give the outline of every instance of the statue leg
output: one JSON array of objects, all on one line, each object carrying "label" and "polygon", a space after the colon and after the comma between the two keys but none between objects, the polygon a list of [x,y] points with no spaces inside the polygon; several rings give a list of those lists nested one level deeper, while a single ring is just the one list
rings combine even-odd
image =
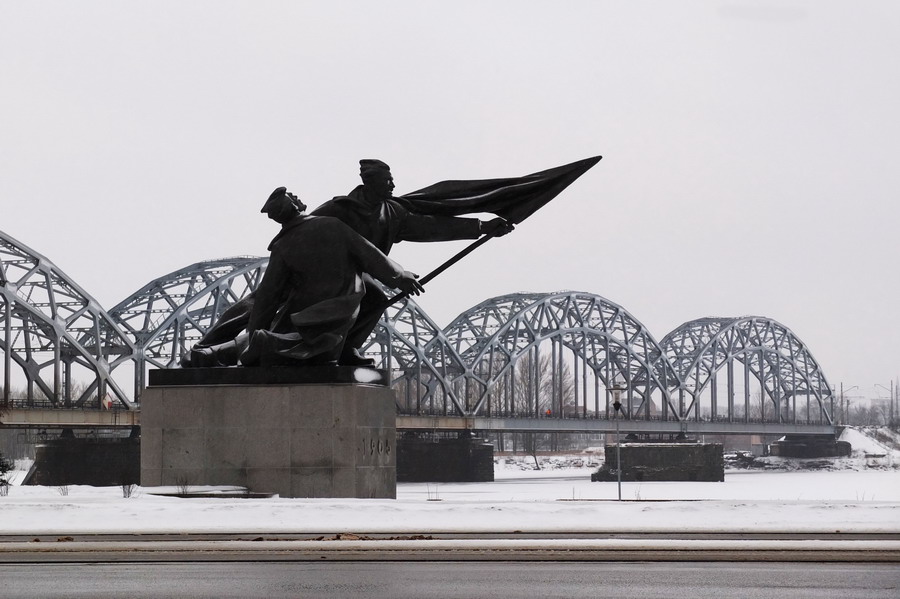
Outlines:
[{"label": "statue leg", "polygon": [[245,333],[237,335],[234,339],[216,345],[201,347],[195,346],[182,357],[182,368],[195,367],[211,367],[234,366],[238,364],[238,358],[245,350],[249,342],[249,336]]},{"label": "statue leg", "polygon": [[384,311],[387,298],[382,291],[380,284],[367,274],[363,274],[363,279],[365,286],[365,292],[360,305],[360,312],[349,332],[339,361],[340,365],[357,366],[370,366],[374,364],[374,360],[363,357],[359,351],[377,325]]},{"label": "statue leg", "polygon": [[251,334],[249,344],[240,356],[240,363],[245,366],[266,366],[306,364],[337,365],[348,333],[359,311],[362,293],[357,293],[325,300],[291,313],[290,299],[286,311],[289,330],[285,331],[256,330]]},{"label": "statue leg", "polygon": [[237,341],[249,323],[249,317],[254,304],[255,294],[251,293],[227,309],[211,327],[207,332],[191,349],[184,353],[181,359],[181,367],[207,367],[236,365],[242,346],[246,346],[247,340]]},{"label": "statue leg", "polygon": [[252,293],[230,307],[221,315],[217,321],[197,343],[196,347],[210,347],[221,344],[234,339],[246,329],[255,299],[256,294]]}]

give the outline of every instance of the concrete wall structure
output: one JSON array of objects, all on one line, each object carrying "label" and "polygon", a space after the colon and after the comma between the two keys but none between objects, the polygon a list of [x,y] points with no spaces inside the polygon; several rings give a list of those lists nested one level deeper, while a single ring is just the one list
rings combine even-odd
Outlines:
[{"label": "concrete wall structure", "polygon": [[[719,482],[724,481],[724,459],[722,444],[682,443],[621,443],[621,481],[706,481]],[[592,477],[592,481],[617,481],[617,445],[605,445],[605,463]]]},{"label": "concrete wall structure", "polygon": [[442,439],[435,441],[414,437],[400,437],[398,441],[397,464],[397,479],[402,482],[492,482],[494,478],[493,445],[486,443],[484,439],[473,437],[466,437],[455,439]]},{"label": "concrete wall structure", "polygon": [[34,464],[22,484],[29,485],[61,486],[74,485],[111,486],[138,484],[140,477],[140,444],[138,438],[108,439],[76,438],[72,436],[48,441],[36,446]]},{"label": "concrete wall structure", "polygon": [[770,455],[783,457],[798,458],[845,457],[850,456],[852,449],[851,444],[845,441],[836,440],[834,436],[793,435],[789,435],[784,438],[769,444]]},{"label": "concrete wall structure", "polygon": [[286,384],[282,385],[235,385],[149,386],[141,401],[141,482],[142,486],[238,485],[259,493],[276,493],[282,497],[396,497],[396,461],[395,400],[393,392],[385,386],[356,384]]}]

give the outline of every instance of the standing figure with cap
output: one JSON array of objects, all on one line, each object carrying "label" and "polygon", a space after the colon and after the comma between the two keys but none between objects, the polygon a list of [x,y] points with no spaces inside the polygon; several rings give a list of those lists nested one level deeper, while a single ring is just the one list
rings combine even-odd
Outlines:
[{"label": "standing figure with cap", "polygon": [[221,321],[246,324],[246,332],[217,345],[195,346],[191,353],[190,366],[232,363],[237,355],[242,365],[335,364],[343,352],[348,332],[356,321],[364,291],[363,274],[370,276],[386,285],[417,295],[422,291],[416,275],[405,270],[338,219],[305,215],[306,205],[283,187],[279,187],[269,197],[261,211],[283,226],[269,246],[271,253],[268,266],[256,292],[234,311],[233,318],[226,311]]},{"label": "standing figure with cap", "polygon": [[[478,219],[420,213],[404,199],[393,197],[394,183],[389,166],[381,160],[365,159],[359,161],[362,183],[345,196],[338,196],[313,210],[312,215],[333,217],[342,221],[387,255],[394,244],[401,241],[432,242],[479,238],[483,234],[499,236],[513,230],[513,225],[500,217],[485,222]],[[358,351],[376,326],[387,304],[387,299],[380,287],[371,277],[365,276],[365,294],[361,303],[360,313],[349,335],[339,363],[347,365],[371,365],[375,361],[363,357]]]}]

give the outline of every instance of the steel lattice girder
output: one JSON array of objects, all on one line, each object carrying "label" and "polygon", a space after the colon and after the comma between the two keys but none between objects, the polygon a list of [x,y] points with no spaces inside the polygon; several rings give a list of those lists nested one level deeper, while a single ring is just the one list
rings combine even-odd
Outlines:
[{"label": "steel lattice girder", "polygon": [[[765,317],[707,318],[685,323],[658,344],[646,328],[623,308],[594,294],[575,292],[519,293],[489,299],[463,313],[442,331],[411,298],[389,307],[364,349],[376,357],[379,366],[394,373],[394,384],[406,386],[407,401],[400,411],[420,413],[427,404],[429,413],[479,415],[489,395],[530,351],[536,352],[542,341],[550,340],[561,359],[564,346],[607,388],[619,379],[627,385],[629,416],[650,415],[651,393],[660,393],[666,412],[675,420],[686,419],[715,374],[730,361],[738,361],[754,374],[776,403],[782,398],[814,395],[821,408],[832,393],[818,365],[803,344],[785,327]],[[139,398],[146,363],[163,369],[176,366],[184,352],[201,337],[226,309],[256,289],[268,262],[267,258],[239,257],[197,263],[154,280],[107,312],[43,257],[0,232],[0,323],[3,327],[4,385],[7,395],[13,362],[26,374],[30,396],[34,385],[53,402],[80,406],[98,389],[104,394],[107,386],[116,400],[129,407],[134,406],[110,376],[114,369],[131,360],[135,362],[135,398]],[[73,363],[93,370],[93,380],[77,398],[71,398],[72,378],[67,370]],[[675,409],[670,397],[675,392],[688,392],[694,399],[688,408]],[[633,410],[632,396],[640,401]]]},{"label": "steel lattice girder", "polygon": [[630,406],[634,395],[640,400],[632,414],[649,413],[651,394],[658,391],[673,417],[677,415],[670,400],[669,389],[677,379],[659,345],[646,328],[623,308],[597,295],[580,292],[561,292],[550,294],[518,293],[489,299],[458,316],[446,329],[448,337],[469,368],[461,376],[478,389],[476,404],[468,411],[468,415],[478,414],[483,408],[490,392],[515,368],[517,361],[546,340],[556,339],[588,367],[607,389],[620,380],[625,384]]},{"label": "steel lattice girder", "polygon": [[256,289],[268,263],[268,258],[243,256],[196,263],[153,280],[111,309],[110,314],[140,350],[141,366],[138,370],[138,388],[143,388],[144,363],[160,368],[170,368],[178,365],[183,354],[206,333],[224,311]]},{"label": "steel lattice girder", "polygon": [[[134,406],[127,395],[111,375],[114,369],[137,358],[138,354],[134,345],[97,301],[77,285],[49,260],[0,231],[0,331],[0,350],[3,354],[3,400],[24,399],[31,405],[37,398],[57,407],[68,406],[81,407],[93,398],[99,404],[108,398],[129,408]],[[26,398],[11,398],[13,362],[21,369],[26,381]],[[40,390],[42,397],[35,396],[35,386]]]},{"label": "steel lattice girder", "polygon": [[462,404],[448,378],[465,371],[465,363],[450,343],[444,331],[409,297],[388,307],[375,330],[361,349],[376,359],[376,366],[391,373],[393,386],[403,382],[405,398],[398,397],[398,407],[403,412],[420,413],[423,405],[433,406],[440,402],[442,413],[448,413],[448,400],[456,413],[463,413]]},{"label": "steel lattice girder", "polygon": [[667,335],[661,343],[673,367],[677,370],[681,384],[681,390],[691,395],[692,401],[683,414],[685,418],[696,407],[700,394],[713,383],[715,374],[731,362],[738,362],[755,376],[763,389],[772,399],[780,415],[781,401],[800,395],[813,396],[830,423],[831,417],[826,405],[832,394],[831,389],[820,367],[803,342],[786,327],[770,318],[747,316],[738,318],[702,318],[685,323]]}]

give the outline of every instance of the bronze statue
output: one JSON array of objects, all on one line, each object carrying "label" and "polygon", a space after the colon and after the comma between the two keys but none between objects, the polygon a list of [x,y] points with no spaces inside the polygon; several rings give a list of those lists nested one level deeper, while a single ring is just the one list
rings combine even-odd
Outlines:
[{"label": "bronze statue", "polygon": [[[402,241],[431,242],[479,238],[482,234],[503,235],[513,230],[513,225],[499,217],[489,221],[451,216],[421,214],[400,198],[393,198],[394,182],[389,166],[380,160],[366,159],[360,161],[360,176],[363,183],[355,188],[346,196],[338,196],[315,209],[312,215],[334,217],[341,220],[387,255],[394,244]],[[387,298],[372,277],[364,276],[365,290],[359,314],[349,336],[339,363],[349,365],[370,365],[375,362],[360,355],[359,349],[374,329],[387,305]]]},{"label": "bronze statue", "polygon": [[[290,362],[295,359],[334,362],[347,365],[370,365],[374,363],[358,352],[388,305],[405,295],[421,293],[423,285],[490,238],[505,234],[552,199],[601,159],[597,156],[521,177],[497,179],[444,181],[399,197],[393,196],[394,185],[389,166],[380,160],[360,160],[360,175],[364,183],[345,196],[335,197],[308,215],[302,214],[306,207],[282,187],[275,191],[263,211],[282,225],[282,230],[269,247],[276,264],[271,263],[261,285],[263,301],[258,305],[260,290],[231,307],[183,359],[183,366],[212,366],[237,364],[239,355],[243,364]],[[401,241],[426,242],[477,238],[470,246],[421,279],[421,283],[386,257],[394,243]],[[404,291],[388,301],[374,279]],[[459,215],[492,213],[498,217],[485,222]],[[326,261],[333,253],[340,266],[336,273]],[[322,263],[307,259],[318,255]],[[359,235],[347,235],[350,228]],[[252,341],[244,329],[253,333]]]},{"label": "bronze statue", "polygon": [[[255,293],[227,311],[202,342],[194,347],[185,365],[197,366],[230,364],[238,361],[245,366],[305,363],[336,363],[344,347],[348,331],[355,321],[364,292],[362,273],[367,273],[384,284],[414,294],[423,290],[415,275],[405,270],[337,219],[305,215],[305,204],[281,186],[271,194],[261,211],[283,226],[269,246],[271,257],[263,279]],[[246,324],[246,333],[227,338],[237,328]]]}]

